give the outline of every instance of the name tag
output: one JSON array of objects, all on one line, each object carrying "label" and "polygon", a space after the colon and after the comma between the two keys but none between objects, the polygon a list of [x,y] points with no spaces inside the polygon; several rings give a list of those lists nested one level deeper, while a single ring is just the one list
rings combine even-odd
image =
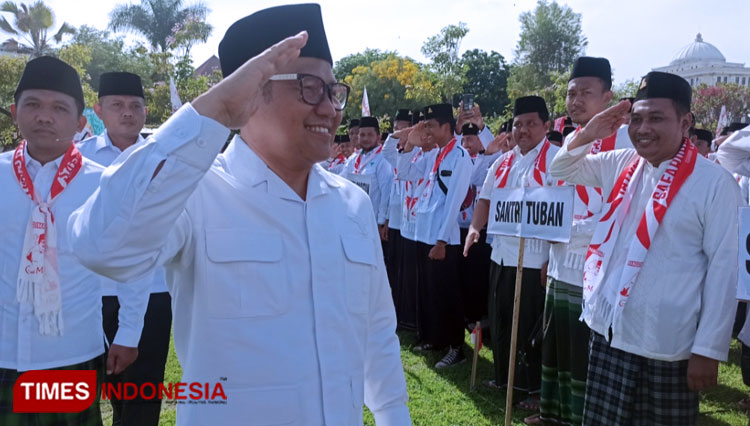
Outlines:
[{"label": "name tag", "polygon": [[370,196],[371,195],[370,191],[372,183],[372,175],[368,175],[349,173],[347,177],[349,180],[362,189]]}]

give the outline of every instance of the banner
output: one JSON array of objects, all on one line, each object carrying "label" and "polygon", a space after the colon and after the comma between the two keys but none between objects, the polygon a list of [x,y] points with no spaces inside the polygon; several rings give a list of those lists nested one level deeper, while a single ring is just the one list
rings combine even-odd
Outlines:
[{"label": "banner", "polygon": [[532,238],[549,241],[566,242],[570,240],[573,212],[575,186],[560,186],[556,187],[501,189],[493,189],[488,220],[488,234]]},{"label": "banner", "polygon": [[170,76],[170,97],[172,113],[176,112],[182,105],[182,103],[178,94],[177,89],[172,76]]},{"label": "banner", "polygon": [[738,272],[737,299],[742,300],[750,301],[750,207],[739,207],[739,214],[738,263],[739,268]]},{"label": "banner", "polygon": [[362,117],[367,117],[371,116],[368,97],[367,92],[365,87],[363,92],[362,107]]},{"label": "banner", "polygon": [[715,133],[717,137],[719,136],[723,129],[725,127],[729,124],[729,120],[727,116],[726,107],[724,104],[721,108],[719,117],[716,131]]}]

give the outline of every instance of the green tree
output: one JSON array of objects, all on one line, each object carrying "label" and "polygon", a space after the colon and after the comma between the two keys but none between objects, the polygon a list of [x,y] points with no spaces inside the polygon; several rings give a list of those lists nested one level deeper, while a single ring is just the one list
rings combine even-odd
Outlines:
[{"label": "green tree", "polygon": [[347,107],[344,114],[347,119],[361,116],[361,105],[364,87],[367,88],[370,110],[373,115],[381,117],[387,115],[392,116],[398,108],[405,108],[414,109],[421,108],[425,105],[437,102],[440,98],[436,77],[428,70],[411,59],[392,54],[385,59],[372,62],[369,66],[361,65],[354,68],[351,73],[342,80],[352,88]]},{"label": "green tree", "polygon": [[174,49],[183,49],[183,54],[189,54],[190,47],[197,42],[205,42],[213,29],[211,25],[205,22],[209,9],[202,3],[183,7],[183,0],[141,0],[141,4],[117,5],[110,13],[110,20],[109,27],[115,31],[125,30],[139,34],[146,38],[153,50],[164,52]]},{"label": "green tree", "polygon": [[444,101],[448,101],[452,100],[454,96],[461,93],[466,79],[466,70],[459,55],[460,43],[469,31],[468,25],[460,21],[458,25],[450,25],[442,28],[439,34],[430,37],[423,45],[421,49],[422,53],[431,60],[430,67],[438,77],[440,91]]},{"label": "green tree", "polygon": [[561,6],[554,1],[549,3],[545,0],[539,0],[535,9],[521,14],[519,18],[521,25],[520,37],[515,50],[514,65],[511,69],[508,84],[511,97],[516,97],[543,90],[553,84],[554,72],[562,73],[568,70],[576,58],[584,53],[588,42],[581,29],[581,15],[574,12],[569,6]]},{"label": "green tree", "polygon": [[725,106],[729,121],[739,121],[750,113],[750,88],[745,87],[732,83],[727,84],[721,83],[715,86],[709,86],[702,84],[693,89],[693,99],[691,108],[696,117],[696,122],[704,128],[715,130],[717,126],[720,113],[722,106]]},{"label": "green tree", "polygon": [[614,85],[612,89],[613,91],[613,104],[619,102],[619,98],[620,99],[628,97],[633,97],[636,95],[640,81],[634,79],[630,79],[621,83]]},{"label": "green tree", "polygon": [[489,53],[482,50],[475,49],[464,52],[461,59],[466,69],[465,77],[466,81],[463,87],[463,92],[474,94],[476,102],[480,105],[483,115],[492,116],[503,114],[508,103],[507,88],[508,72],[504,57],[494,50]]},{"label": "green tree", "polygon": [[148,50],[143,45],[127,48],[122,37],[112,37],[108,31],[104,31],[88,26],[81,26],[68,45],[62,48],[61,52],[74,46],[80,46],[89,49],[90,59],[84,66],[84,71],[81,76],[94,90],[98,90],[99,79],[102,73],[113,71],[122,71],[131,72],[140,76],[145,87],[150,87],[153,83],[153,79],[155,72],[155,67],[150,58]]},{"label": "green tree", "polygon": [[334,75],[338,81],[343,81],[346,76],[350,75],[354,69],[359,66],[369,67],[372,62],[383,60],[387,58],[391,55],[396,55],[396,52],[386,51],[382,51],[378,49],[372,49],[368,48],[363,52],[357,53],[346,56],[337,61],[333,68]]},{"label": "green tree", "polygon": [[53,50],[52,46],[53,42],[60,43],[65,35],[75,33],[75,29],[67,23],[63,23],[54,35],[49,38],[48,33],[55,25],[54,12],[41,0],[29,5],[22,3],[17,4],[10,1],[6,1],[0,5],[0,11],[11,13],[14,19],[14,25],[10,24],[5,17],[0,17],[0,30],[20,38],[18,42],[31,50],[32,58],[50,54]]},{"label": "green tree", "polygon": [[18,133],[9,115],[10,105],[14,103],[13,95],[26,63],[25,57],[16,57],[0,55],[0,95],[0,106],[4,111],[0,113],[0,152],[5,146],[12,145],[18,141]]}]

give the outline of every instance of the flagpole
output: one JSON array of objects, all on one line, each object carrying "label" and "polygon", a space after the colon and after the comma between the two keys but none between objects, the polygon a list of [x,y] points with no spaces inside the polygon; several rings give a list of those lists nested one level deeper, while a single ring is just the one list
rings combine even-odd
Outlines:
[{"label": "flagpole", "polygon": [[523,263],[525,243],[525,238],[521,236],[519,243],[518,259],[515,283],[515,288],[513,308],[513,314],[511,338],[510,347],[506,401],[506,406],[505,425],[510,426],[511,422],[513,402],[513,392],[516,358],[517,337],[520,306],[521,287],[523,271]]},{"label": "flagpole", "polygon": [[475,338],[473,356],[473,360],[471,372],[470,385],[470,391],[474,391],[476,387],[476,375],[478,359],[478,356],[482,340],[481,321],[477,321],[475,324],[474,331]]}]

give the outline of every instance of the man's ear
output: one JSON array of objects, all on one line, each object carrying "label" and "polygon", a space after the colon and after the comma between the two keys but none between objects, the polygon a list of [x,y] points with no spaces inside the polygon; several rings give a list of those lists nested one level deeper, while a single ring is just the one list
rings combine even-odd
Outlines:
[{"label": "man's ear", "polygon": [[79,132],[83,130],[83,129],[86,125],[88,120],[87,120],[86,116],[82,115],[79,118],[79,120],[77,132]]},{"label": "man's ear", "polygon": [[612,102],[614,94],[612,90],[607,90],[604,94],[605,105],[609,105]]},{"label": "man's ear", "polygon": [[14,103],[15,104],[11,104],[10,108],[11,116],[13,123],[17,125],[17,113],[16,104]]},{"label": "man's ear", "polygon": [[101,112],[102,114],[102,107],[99,101],[93,105],[93,109],[99,119],[102,119]]}]

